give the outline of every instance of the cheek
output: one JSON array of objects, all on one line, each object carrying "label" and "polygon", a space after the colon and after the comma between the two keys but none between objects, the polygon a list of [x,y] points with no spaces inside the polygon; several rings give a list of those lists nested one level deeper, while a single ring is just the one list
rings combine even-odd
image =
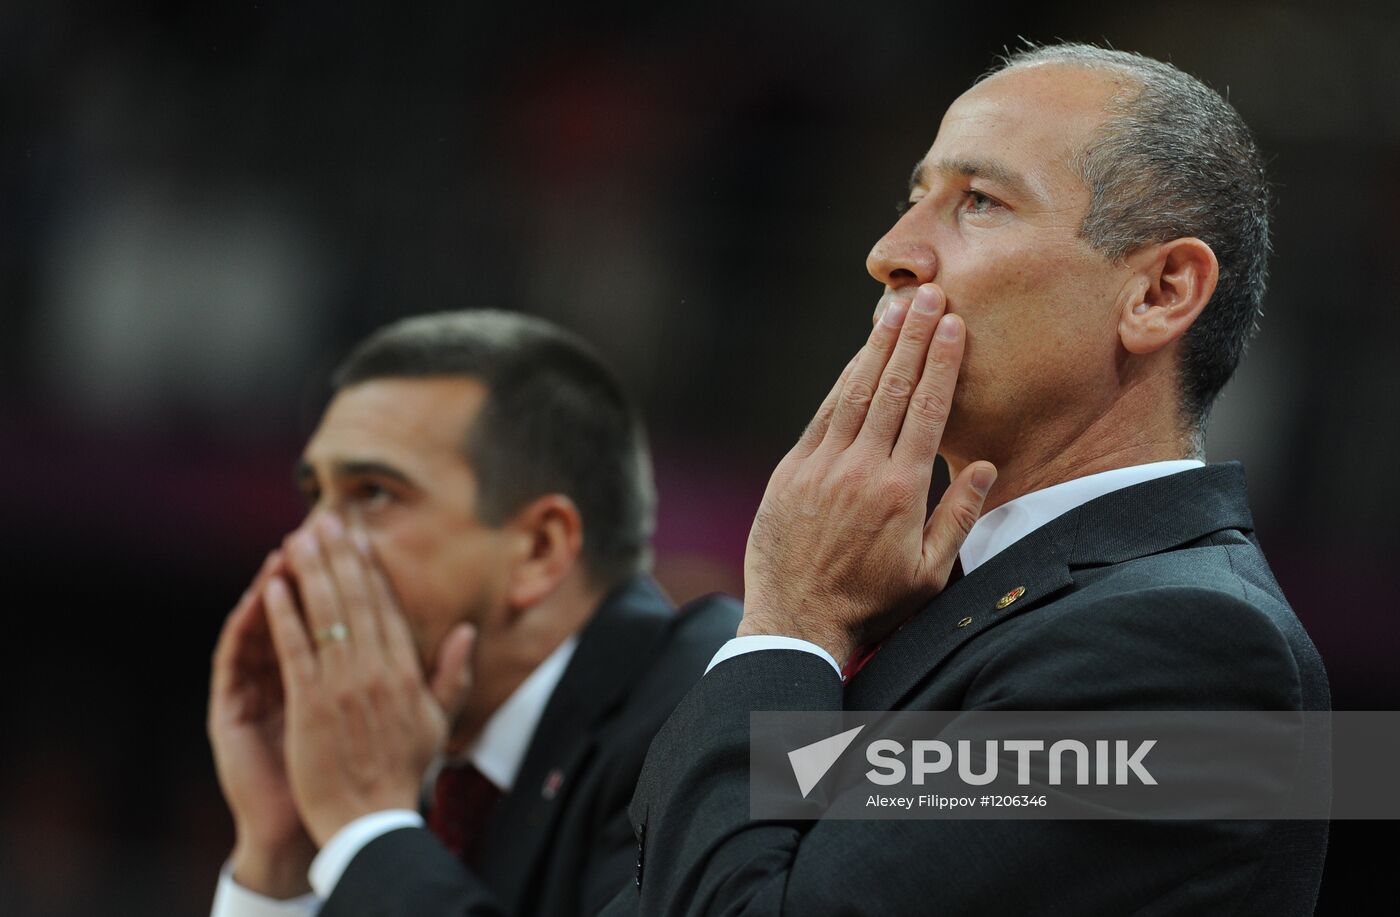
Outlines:
[{"label": "cheek", "polygon": [[944,282],[953,310],[964,316],[968,329],[968,342],[960,377],[961,396],[990,389],[1036,387],[1039,381],[1058,380],[1059,385],[1097,366],[1098,339],[1108,340],[1099,312],[1104,298],[1101,284],[1085,282],[1093,274],[1081,262],[1077,252],[1027,251],[1001,253],[958,270],[950,265]]},{"label": "cheek", "polygon": [[420,639],[420,645],[433,645],[453,626],[480,606],[490,572],[500,566],[493,558],[489,536],[477,527],[401,526],[398,530],[382,532],[376,543],[376,549],[396,591],[403,612]]},{"label": "cheek", "polygon": [[1044,333],[1040,323],[1046,314],[1037,302],[1039,292],[1043,292],[1047,272],[1033,265],[1011,259],[998,259],[961,274],[950,272],[944,282],[951,309],[965,319],[968,337],[960,379],[965,386],[974,387],[1015,372],[1034,357],[1032,343]]},{"label": "cheek", "polygon": [[437,548],[432,539],[406,526],[396,529],[382,529],[370,535],[376,555],[393,589],[401,611],[408,622],[418,647],[431,646],[439,636],[438,631],[446,629],[438,626],[445,600]]},{"label": "cheek", "polygon": [[1106,278],[1102,265],[1086,263],[1084,253],[1074,246],[1027,246],[1000,250],[968,263],[962,271],[949,270],[945,287],[956,310],[965,312],[970,322],[981,322],[1008,333],[1021,332],[1027,339],[1078,326],[1102,303]]}]

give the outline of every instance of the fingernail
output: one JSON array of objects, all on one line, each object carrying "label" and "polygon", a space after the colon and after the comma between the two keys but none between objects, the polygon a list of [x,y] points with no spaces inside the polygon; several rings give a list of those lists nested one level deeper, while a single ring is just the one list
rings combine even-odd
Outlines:
[{"label": "fingernail", "polygon": [[334,514],[328,514],[322,517],[321,522],[322,531],[327,535],[331,537],[340,537],[344,531],[343,527],[338,517]]},{"label": "fingernail", "polygon": [[302,530],[293,535],[291,541],[291,548],[295,551],[306,553],[314,553],[316,550],[316,544],[314,536],[310,531]]},{"label": "fingernail", "polygon": [[354,528],[351,532],[351,540],[362,555],[368,559],[371,555],[371,545],[368,537],[362,529]]},{"label": "fingernail", "polygon": [[941,340],[946,341],[955,341],[958,336],[958,321],[950,314],[945,314],[939,321],[936,332],[936,337]]},{"label": "fingernail", "polygon": [[908,306],[907,302],[899,299],[890,301],[881,318],[881,323],[892,328],[897,328],[902,325]]},{"label": "fingernail", "polygon": [[923,314],[933,314],[939,309],[939,294],[936,288],[931,285],[925,285],[920,287],[913,301],[913,310]]},{"label": "fingernail", "polygon": [[994,468],[987,466],[981,466],[972,473],[971,486],[980,496],[984,497],[988,494],[996,479],[997,473]]}]

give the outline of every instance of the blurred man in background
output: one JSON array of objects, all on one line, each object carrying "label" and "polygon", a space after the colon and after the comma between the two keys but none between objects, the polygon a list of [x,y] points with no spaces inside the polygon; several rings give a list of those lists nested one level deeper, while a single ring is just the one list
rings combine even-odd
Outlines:
[{"label": "blurred man in background", "polygon": [[[1260,155],[1239,115],[1217,93],[1172,66],[1127,53],[1069,44],[1021,52],[953,102],[912,180],[907,212],[870,253],[868,271],[885,287],[870,338],[771,479],[747,543],[743,624],[653,743],[631,811],[641,844],[637,885],[622,892],[608,913],[673,914],[1312,914],[1323,868],[1326,821],[826,820],[793,824],[750,819],[749,713],[767,710],[1328,710],[1330,693],[1320,658],[1279,588],[1255,538],[1240,466],[1203,464],[1202,433],[1209,407],[1236,368],[1260,310],[1269,248],[1269,197]],[[936,454],[947,460],[953,480],[930,518],[926,502]],[[1286,797],[1301,751],[1276,783],[1251,775]]]},{"label": "blurred man in background", "polygon": [[[238,836],[213,906],[216,917],[286,914],[429,913],[592,914],[632,876],[635,847],[625,811],[648,742],[715,650],[735,632],[738,607],[714,600],[678,614],[646,573],[655,508],[650,465],[639,418],[610,373],[581,341],[541,321],[508,313],[468,312],[410,318],[382,330],[358,347],[335,374],[335,395],[304,452],[297,476],[310,510],[304,524],[273,553],[227,621],[215,654],[208,725],[220,781]],[[416,810],[426,771],[437,760],[428,826]]]}]

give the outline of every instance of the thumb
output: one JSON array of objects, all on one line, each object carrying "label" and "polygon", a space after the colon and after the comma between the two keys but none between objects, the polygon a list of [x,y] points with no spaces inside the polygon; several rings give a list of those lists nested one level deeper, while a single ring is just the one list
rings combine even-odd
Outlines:
[{"label": "thumb", "polygon": [[997,477],[997,470],[992,464],[983,461],[970,464],[949,485],[924,528],[923,539],[923,554],[930,585],[940,590],[947,581],[958,553],[976,521],[980,518],[985,499]]},{"label": "thumb", "polygon": [[440,648],[430,687],[432,695],[449,719],[459,712],[464,704],[472,684],[471,656],[476,640],[476,629],[473,624],[464,623],[456,626],[445,638]]}]

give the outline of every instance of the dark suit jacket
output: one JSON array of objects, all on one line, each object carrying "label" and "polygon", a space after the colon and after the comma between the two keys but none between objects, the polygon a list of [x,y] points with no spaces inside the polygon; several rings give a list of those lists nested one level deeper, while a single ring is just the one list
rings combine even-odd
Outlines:
[{"label": "dark suit jacket", "polygon": [[649,742],[686,691],[697,681],[716,650],[734,634],[742,609],[733,600],[714,598],[698,601],[677,612],[652,580],[642,577],[609,596],[580,634],[579,644],[541,718],[513,788],[494,808],[481,841],[481,861],[473,871],[463,866],[425,829],[402,829],[373,840],[353,860],[320,912],[322,916],[544,915],[558,917],[596,913],[635,873],[635,841],[625,813]]},{"label": "dark suit jacket", "polygon": [[[767,710],[1320,710],[1331,704],[1320,657],[1278,588],[1255,538],[1238,463],[1186,471],[1105,495],[1043,526],[957,582],[906,624],[846,686],[821,658],[799,651],[761,651],[722,662],[689,693],[653,743],[630,811],[641,848],[640,881],[610,904],[608,914],[844,915],[861,914],[1029,915],[1312,914],[1326,845],[1326,822],[959,820],[761,822],[749,820],[748,758],[749,712]],[[997,599],[1019,585],[1027,590],[1016,603],[995,611]]]}]

